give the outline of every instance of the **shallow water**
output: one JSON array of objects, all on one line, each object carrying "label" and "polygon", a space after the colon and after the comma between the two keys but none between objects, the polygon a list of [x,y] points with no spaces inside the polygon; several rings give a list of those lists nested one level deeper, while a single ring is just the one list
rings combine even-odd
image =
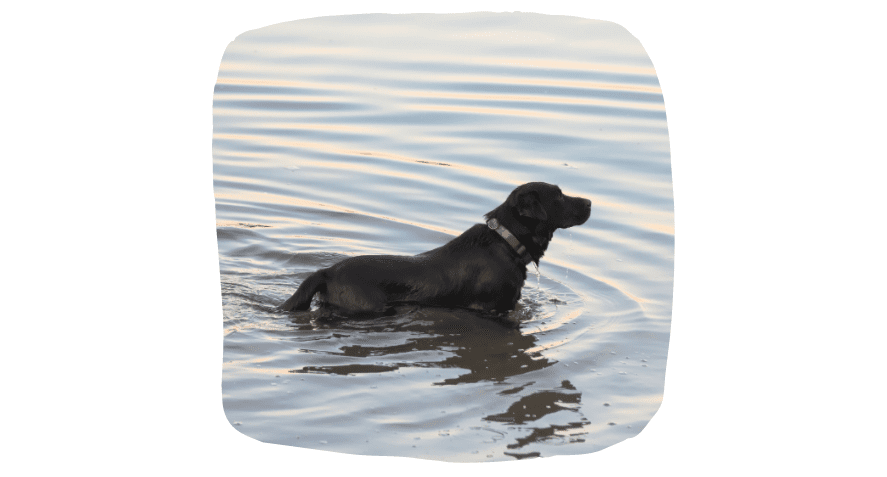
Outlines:
[{"label": "shallow water", "polygon": [[[671,314],[674,238],[670,157],[663,99],[653,67],[640,44],[625,29],[611,23],[531,14],[467,14],[463,15],[366,15],[322,18],[275,25],[240,35],[225,51],[214,96],[214,177],[224,319],[223,401],[226,414],[237,430],[260,441],[356,454],[406,456],[452,461],[489,461],[594,452],[640,433],[662,401]],[[482,219],[520,183],[546,181],[593,202],[592,216],[584,225],[557,232],[537,271],[531,265],[520,303],[510,316],[522,324],[515,330],[467,311],[421,308],[374,320],[322,320],[317,312],[282,313],[275,310],[311,272],[350,256],[365,254],[416,254],[441,245]]]}]

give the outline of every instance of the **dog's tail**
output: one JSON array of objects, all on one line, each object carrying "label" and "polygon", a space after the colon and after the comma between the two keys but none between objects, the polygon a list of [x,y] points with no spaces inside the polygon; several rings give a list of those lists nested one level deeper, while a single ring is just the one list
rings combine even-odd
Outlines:
[{"label": "dog's tail", "polygon": [[326,291],[326,278],[324,270],[318,270],[307,278],[299,287],[296,292],[278,308],[284,311],[307,310],[315,293]]}]

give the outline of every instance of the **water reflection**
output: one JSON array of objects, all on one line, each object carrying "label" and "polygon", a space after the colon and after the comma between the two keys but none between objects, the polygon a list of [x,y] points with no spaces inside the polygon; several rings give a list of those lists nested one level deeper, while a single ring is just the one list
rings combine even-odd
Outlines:
[{"label": "water reflection", "polygon": [[[395,455],[448,460],[516,459],[599,450],[638,432],[606,425],[611,421],[647,422],[660,402],[670,314],[674,240],[671,181],[664,100],[654,69],[642,46],[618,25],[573,18],[523,14],[329,16],[242,33],[225,51],[213,97],[213,169],[225,330],[224,401],[226,414],[242,433],[267,442],[371,455]],[[514,329],[460,310],[421,309],[375,320],[321,320],[317,314],[283,314],[274,310],[312,272],[355,254],[414,254],[444,244],[497,204],[516,184],[537,180],[554,183],[600,203],[587,227],[560,237],[543,260],[543,278],[530,277],[519,309],[509,315],[522,326]],[[614,352],[625,350],[649,360],[643,364],[617,362]],[[606,402],[614,406],[590,410],[589,402]]]},{"label": "water reflection", "polygon": [[[291,314],[291,325],[303,338],[306,331],[322,332],[322,338],[340,341],[326,355],[348,359],[348,363],[327,365],[308,365],[288,371],[291,373],[354,376],[390,373],[408,368],[436,368],[465,371],[457,376],[430,383],[435,386],[465,385],[486,381],[506,385],[512,377],[549,367],[556,363],[541,355],[537,337],[467,310],[423,308],[407,311],[391,317],[372,319],[331,319],[318,311]],[[514,433],[521,434],[505,447],[516,450],[535,443],[583,443],[589,421],[580,413],[581,393],[569,380],[563,380],[556,389],[535,391],[523,397],[519,395],[536,385],[535,381],[524,382],[497,392],[502,396],[516,396],[505,411],[483,417],[482,421],[521,426],[544,420],[554,413],[573,413],[576,418],[558,419],[562,424],[552,424],[542,427],[519,427]],[[523,302],[514,313],[520,320],[533,321],[540,306]],[[540,456],[539,452],[504,452],[508,456],[518,459]],[[387,357],[396,360],[384,363],[354,363],[354,359],[369,361]],[[372,338],[378,333],[383,333],[389,338],[380,343]],[[412,359],[417,353],[422,356],[442,356],[442,359]],[[384,344],[397,334],[402,337],[397,343]],[[513,437],[500,432],[504,439]]]},{"label": "water reflection", "polygon": [[[580,414],[579,420],[562,425],[553,424],[542,428],[534,427],[530,429],[530,433],[522,437],[517,438],[515,442],[507,445],[507,449],[518,449],[533,443],[560,439],[569,442],[584,442],[583,436],[588,433],[582,429],[590,422],[579,412],[581,397],[581,393],[567,380],[563,380],[559,389],[548,391],[539,391],[524,397],[515,402],[503,413],[488,416],[482,419],[486,421],[520,425],[540,420],[551,414],[564,411]],[[505,453],[519,458],[527,455]]]},{"label": "water reflection", "polygon": [[[380,365],[349,364],[320,366],[306,366],[290,371],[296,373],[318,373],[343,375],[365,373],[383,373],[405,368],[435,368],[468,371],[453,378],[447,378],[431,384],[439,386],[454,385],[489,381],[499,383],[506,382],[508,378],[551,366],[553,362],[533,350],[538,345],[535,335],[526,335],[509,324],[466,310],[423,308],[390,317],[367,320],[322,318],[319,312],[294,313],[291,324],[301,332],[313,330],[359,332],[365,334],[373,345],[354,344],[355,338],[349,335],[333,354],[347,358],[375,359],[381,357],[398,357],[409,353],[411,357],[418,353],[422,356],[444,356],[438,360],[406,360]],[[368,338],[373,333],[397,334],[402,333],[404,340],[395,344],[379,344]]]},{"label": "water reflection", "polygon": [[[572,422],[565,425],[559,425],[553,424],[544,428],[533,428],[530,434],[516,439],[514,443],[505,445],[509,449],[518,449],[531,444],[544,442],[551,443],[575,443],[586,442],[582,436],[589,434],[583,430],[584,426],[588,424],[588,420],[584,418],[578,422]],[[515,455],[505,452],[506,455]]]},{"label": "water reflection", "polygon": [[515,402],[503,413],[484,417],[486,421],[520,424],[538,420],[550,414],[564,410],[577,412],[581,394],[566,380],[562,383],[561,389],[569,390],[573,392],[553,391],[540,391],[524,397]]}]

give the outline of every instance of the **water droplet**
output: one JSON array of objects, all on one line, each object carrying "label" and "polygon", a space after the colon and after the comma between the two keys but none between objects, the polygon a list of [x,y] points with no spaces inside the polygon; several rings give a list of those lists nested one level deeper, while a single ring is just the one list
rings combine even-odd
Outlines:
[{"label": "water droplet", "polygon": [[322,441],[318,441],[322,444],[327,444],[329,443],[325,440],[320,440]]},{"label": "water droplet", "polygon": [[238,421],[236,421],[232,423],[234,424],[232,425],[238,426],[242,425],[242,423]]}]

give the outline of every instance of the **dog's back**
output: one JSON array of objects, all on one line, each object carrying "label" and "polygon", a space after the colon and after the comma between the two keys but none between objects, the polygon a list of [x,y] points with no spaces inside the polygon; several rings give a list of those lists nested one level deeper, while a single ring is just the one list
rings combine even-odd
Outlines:
[{"label": "dog's back", "polygon": [[525,268],[510,257],[508,250],[485,234],[486,226],[478,224],[444,246],[415,256],[371,255],[348,258],[328,268],[319,270],[307,278],[292,297],[280,306],[283,311],[307,310],[314,295],[321,292],[321,301],[349,314],[383,313],[388,305],[410,303],[419,305],[470,308],[484,311],[505,310],[510,302],[517,299],[526,274]]}]

